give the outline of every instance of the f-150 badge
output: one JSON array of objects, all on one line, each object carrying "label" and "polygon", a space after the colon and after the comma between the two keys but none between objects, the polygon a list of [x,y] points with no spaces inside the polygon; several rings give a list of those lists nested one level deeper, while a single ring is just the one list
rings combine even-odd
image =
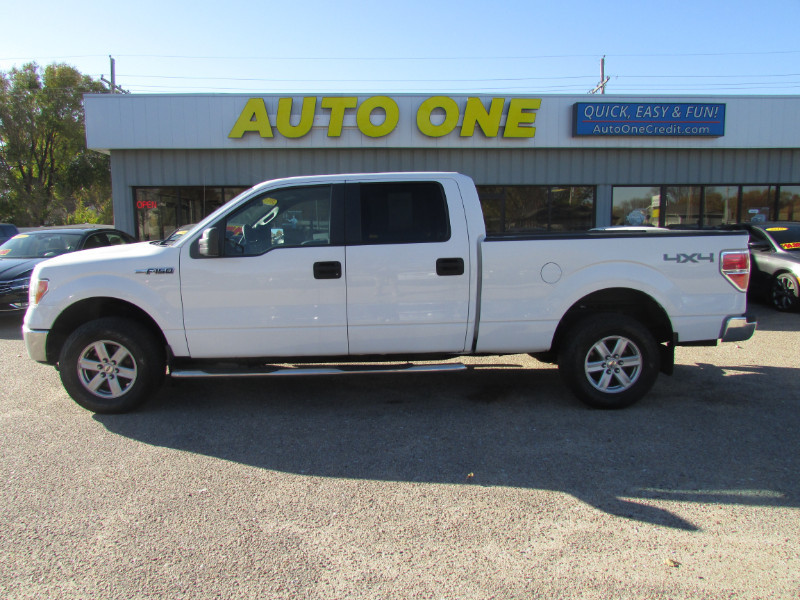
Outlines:
[{"label": "f-150 badge", "polygon": [[155,274],[161,275],[162,274],[173,274],[175,270],[173,267],[160,267],[156,268],[139,269],[135,270],[135,274],[144,274],[148,275]]}]

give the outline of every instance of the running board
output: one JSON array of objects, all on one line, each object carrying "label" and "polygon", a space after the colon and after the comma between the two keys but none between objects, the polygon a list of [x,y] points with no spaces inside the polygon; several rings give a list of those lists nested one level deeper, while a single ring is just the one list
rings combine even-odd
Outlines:
[{"label": "running board", "polygon": [[411,373],[450,372],[467,370],[467,366],[461,363],[450,363],[446,364],[414,365],[409,364],[399,365],[341,365],[329,367],[286,367],[264,366],[253,368],[244,367],[234,368],[211,367],[203,368],[181,368],[171,369],[170,376],[177,379],[220,377],[247,377],[292,376],[371,374],[380,373],[384,374]]}]

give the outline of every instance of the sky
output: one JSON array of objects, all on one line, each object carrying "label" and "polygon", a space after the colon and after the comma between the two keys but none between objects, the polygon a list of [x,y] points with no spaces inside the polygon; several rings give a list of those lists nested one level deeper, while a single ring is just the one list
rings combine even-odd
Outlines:
[{"label": "sky", "polygon": [[70,64],[85,74],[110,79],[110,57],[114,56],[117,85],[132,93],[313,93],[587,94],[601,82],[601,59],[605,56],[606,94],[711,95],[800,95],[800,0],[725,1],[571,0],[458,1],[416,0],[359,2],[348,0],[245,1],[241,0],[139,1],[37,0],[34,11],[27,0],[0,0],[0,11],[4,24],[0,41],[0,72],[32,62],[44,66],[55,62]]}]

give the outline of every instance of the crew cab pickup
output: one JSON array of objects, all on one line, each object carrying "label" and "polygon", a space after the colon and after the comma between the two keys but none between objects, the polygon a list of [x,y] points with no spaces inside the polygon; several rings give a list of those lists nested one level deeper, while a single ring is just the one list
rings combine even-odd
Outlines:
[{"label": "crew cab pickup", "polygon": [[487,236],[479,196],[470,177],[453,173],[391,173],[303,177],[267,181],[234,198],[174,242],[147,242],[65,255],[41,263],[34,270],[23,331],[29,357],[57,367],[64,387],[77,403],[95,412],[123,412],[136,407],[149,398],[165,377],[268,376],[465,369],[454,356],[528,353],[544,361],[556,362],[567,386],[587,405],[616,409],[637,401],[650,389],[660,371],[671,372],[675,347],[749,339],[756,324],[746,313],[749,258],[746,232],[644,230]]}]

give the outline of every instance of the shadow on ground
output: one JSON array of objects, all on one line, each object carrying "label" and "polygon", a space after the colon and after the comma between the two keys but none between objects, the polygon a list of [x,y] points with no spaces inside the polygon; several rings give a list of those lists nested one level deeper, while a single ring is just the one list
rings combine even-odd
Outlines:
[{"label": "shadow on ground", "polygon": [[186,381],[167,385],[141,412],[117,416],[95,416],[109,431],[150,444],[219,458],[264,469],[326,477],[544,489],[568,493],[611,515],[689,531],[699,528],[652,501],[673,500],[799,507],[800,503],[800,453],[795,452],[800,434],[800,398],[797,369],[758,367],[724,369],[708,365],[678,366],[674,377],[662,377],[648,397],[639,404],[623,411],[597,411],[583,407],[566,392],[554,369],[477,369],[464,374],[382,375],[285,379]]},{"label": "shadow on ground", "polygon": [[22,340],[22,324],[24,313],[14,312],[0,312],[0,339],[9,340]]},{"label": "shadow on ground", "polygon": [[783,332],[800,331],[800,311],[784,312],[778,311],[768,304],[763,301],[748,299],[748,311],[756,316],[758,323],[757,329],[761,331],[770,331]]}]

